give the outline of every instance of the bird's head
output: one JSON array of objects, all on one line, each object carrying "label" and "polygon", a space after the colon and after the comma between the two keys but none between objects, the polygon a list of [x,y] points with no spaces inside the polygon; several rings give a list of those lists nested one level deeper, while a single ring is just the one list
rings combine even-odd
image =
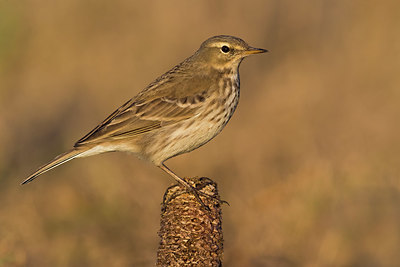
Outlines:
[{"label": "bird's head", "polygon": [[251,47],[246,42],[239,38],[233,36],[223,35],[212,37],[203,42],[199,49],[196,53],[196,57],[198,61],[203,62],[215,68],[220,69],[225,69],[238,67],[243,58],[250,55],[255,54],[264,53],[268,51],[264,49]]}]

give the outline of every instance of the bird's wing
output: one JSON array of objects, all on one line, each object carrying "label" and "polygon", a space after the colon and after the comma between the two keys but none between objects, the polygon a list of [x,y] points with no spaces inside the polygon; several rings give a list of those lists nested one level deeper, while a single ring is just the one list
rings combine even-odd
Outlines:
[{"label": "bird's wing", "polygon": [[[185,81],[181,83],[176,81],[173,83],[166,82],[161,84],[160,88],[157,88],[158,93],[154,93],[156,90],[144,90],[135,98],[131,99],[114,112],[100,124],[77,142],[74,147],[78,147],[82,145],[96,143],[100,141],[107,140],[111,141],[127,137],[132,137],[158,129],[166,125],[175,123],[192,117],[198,114],[201,103],[205,101],[207,88],[187,88],[186,94],[180,89],[184,83],[185,87],[198,86],[198,82]],[[167,88],[173,86],[177,88]]]}]

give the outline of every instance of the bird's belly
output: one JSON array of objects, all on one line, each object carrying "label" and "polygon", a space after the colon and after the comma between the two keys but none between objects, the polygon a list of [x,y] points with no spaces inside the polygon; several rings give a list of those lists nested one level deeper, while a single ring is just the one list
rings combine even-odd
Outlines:
[{"label": "bird's belly", "polygon": [[[205,144],[217,135],[224,127],[232,114],[228,114],[234,111],[222,108],[220,109],[215,109],[207,114],[201,114],[198,116],[181,122],[176,124],[165,127],[147,148],[148,150],[149,159],[157,165],[170,158],[181,154],[189,152]],[[164,136],[164,139],[159,137]]]},{"label": "bird's belly", "polygon": [[239,92],[238,79],[231,82],[236,85],[230,88],[229,86],[222,98],[215,97],[213,101],[203,104],[203,110],[193,117],[189,119],[176,123],[164,126],[152,136],[146,139],[151,141],[147,143],[142,154],[156,165],[160,165],[164,161],[172,157],[189,152],[203,145],[220,133],[231,117],[237,106],[239,98]]}]

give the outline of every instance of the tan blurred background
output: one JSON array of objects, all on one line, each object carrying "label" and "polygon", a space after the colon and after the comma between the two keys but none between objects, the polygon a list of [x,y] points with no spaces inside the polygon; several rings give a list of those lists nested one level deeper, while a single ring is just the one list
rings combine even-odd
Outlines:
[{"label": "tan blurred background", "polygon": [[225,245],[224,266],[400,266],[400,125],[400,2],[359,0],[303,1],[276,0],[262,1],[137,1],[116,0],[22,1],[0,0],[0,266],[154,266],[158,241],[159,215],[163,192],[174,181],[156,167],[125,154],[113,153],[73,161],[45,174],[33,183],[23,187],[18,184],[38,167],[65,150],[113,111],[158,76],[194,52],[206,38],[219,34],[229,34],[241,37],[252,45],[269,49],[271,53],[246,59],[241,66],[241,101],[235,115],[220,136],[202,148],[169,161],[169,166],[182,176],[211,176],[218,184],[222,197],[231,204],[223,208]]}]

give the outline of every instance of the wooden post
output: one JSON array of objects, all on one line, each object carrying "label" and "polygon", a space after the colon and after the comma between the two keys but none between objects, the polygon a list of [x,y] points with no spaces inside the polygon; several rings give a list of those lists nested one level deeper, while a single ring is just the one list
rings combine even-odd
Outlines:
[{"label": "wooden post", "polygon": [[201,192],[213,197],[200,196],[205,205],[209,207],[210,211],[206,210],[198,201],[195,196],[180,185],[174,185],[168,188],[164,196],[161,213],[161,218],[159,235],[161,239],[157,255],[157,266],[221,266],[223,247],[223,237],[221,223],[221,201],[217,189],[217,184],[210,179],[204,177],[200,178],[197,177],[186,179],[195,188]]}]

